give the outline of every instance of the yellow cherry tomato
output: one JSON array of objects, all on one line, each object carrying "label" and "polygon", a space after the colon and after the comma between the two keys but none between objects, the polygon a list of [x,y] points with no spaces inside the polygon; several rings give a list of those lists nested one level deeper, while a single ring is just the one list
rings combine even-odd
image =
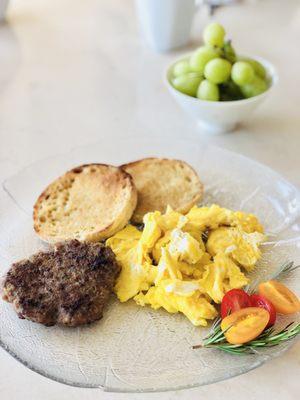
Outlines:
[{"label": "yellow cherry tomato", "polygon": [[265,309],[257,307],[247,307],[234,312],[223,319],[221,324],[221,328],[228,342],[232,344],[241,344],[246,343],[254,339],[260,335],[266,327],[268,323],[270,315]]},{"label": "yellow cherry tomato", "polygon": [[258,288],[259,294],[263,296],[273,304],[277,312],[283,314],[291,314],[295,313],[300,310],[300,302],[298,297],[290,290],[286,286],[279,282],[272,280],[265,282],[260,284]]}]

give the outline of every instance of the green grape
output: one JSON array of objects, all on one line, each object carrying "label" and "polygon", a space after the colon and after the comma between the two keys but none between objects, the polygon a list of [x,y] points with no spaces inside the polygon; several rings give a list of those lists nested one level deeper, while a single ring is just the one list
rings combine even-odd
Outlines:
[{"label": "green grape", "polygon": [[236,54],[234,49],[232,45],[230,40],[229,40],[225,42],[223,49],[224,56],[228,61],[232,63],[236,62]]},{"label": "green grape", "polygon": [[173,74],[176,78],[177,77],[184,74],[191,72],[191,69],[188,61],[186,60],[182,61],[177,62],[173,68]]},{"label": "green grape", "polygon": [[193,71],[202,73],[203,74],[205,66],[209,61],[213,59],[218,57],[218,52],[213,48],[207,46],[203,46],[194,52],[190,58],[190,66]]},{"label": "green grape", "polygon": [[255,75],[253,67],[247,62],[243,61],[238,61],[232,66],[231,75],[232,81],[238,85],[245,85],[249,84],[253,80]]},{"label": "green grape", "polygon": [[205,78],[212,82],[213,83],[218,84],[226,82],[229,79],[231,71],[231,64],[227,60],[220,58],[215,58],[207,63],[205,67],[204,74]]},{"label": "green grape", "polygon": [[196,97],[198,87],[203,78],[201,74],[193,72],[188,73],[177,77],[172,80],[172,83],[174,88],[181,92],[190,96]]},{"label": "green grape", "polygon": [[225,31],[221,24],[215,22],[208,25],[204,30],[203,36],[204,42],[207,45],[211,46],[222,47],[224,43]]},{"label": "green grape", "polygon": [[246,85],[241,86],[241,91],[245,98],[250,98],[259,95],[267,90],[268,86],[265,80],[264,80],[257,76],[255,76],[252,82]]},{"label": "green grape", "polygon": [[254,70],[255,74],[259,77],[263,79],[266,79],[266,71],[263,65],[259,62],[255,60],[248,58],[240,58],[241,61],[245,61],[251,65]]},{"label": "green grape", "polygon": [[220,97],[221,101],[227,101],[240,100],[244,98],[239,86],[235,84],[232,80],[229,80],[229,81],[221,85],[220,86]]},{"label": "green grape", "polygon": [[219,93],[219,89],[217,85],[207,80],[203,80],[200,84],[197,93],[197,97],[202,100],[213,101],[218,101],[220,96]]},{"label": "green grape", "polygon": [[252,59],[248,61],[252,66],[257,76],[258,76],[263,79],[266,79],[266,71],[263,65],[257,61]]}]

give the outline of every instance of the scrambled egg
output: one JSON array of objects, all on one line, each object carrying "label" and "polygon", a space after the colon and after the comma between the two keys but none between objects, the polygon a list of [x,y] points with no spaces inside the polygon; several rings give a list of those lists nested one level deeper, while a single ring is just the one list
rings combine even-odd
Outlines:
[{"label": "scrambled egg", "polygon": [[251,271],[261,256],[259,245],[264,241],[263,228],[254,215],[238,212],[212,205],[211,207],[194,207],[185,215],[168,208],[164,215],[157,211],[146,214],[144,218],[144,227],[142,232],[130,224],[105,242],[113,250],[122,268],[121,273],[115,286],[115,292],[122,303],[132,298],[140,306],[150,305],[154,309],[163,308],[170,313],[182,312],[195,326],[207,326],[207,320],[215,319],[217,312],[214,303],[220,303],[225,293],[229,290],[235,288],[241,288],[249,282],[243,271]]}]

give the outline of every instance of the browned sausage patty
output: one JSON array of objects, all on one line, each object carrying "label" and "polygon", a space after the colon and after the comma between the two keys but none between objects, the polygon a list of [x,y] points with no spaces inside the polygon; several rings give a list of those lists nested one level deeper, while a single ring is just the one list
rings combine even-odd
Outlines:
[{"label": "browned sausage patty", "polygon": [[23,318],[49,326],[56,324],[61,324],[73,327],[98,320],[102,317],[104,308],[109,298],[120,270],[112,250],[99,243],[88,243],[72,240],[57,245],[54,249],[47,252],[39,252],[27,259],[13,264],[4,279],[2,289],[2,296],[4,300],[12,303],[19,317]]}]

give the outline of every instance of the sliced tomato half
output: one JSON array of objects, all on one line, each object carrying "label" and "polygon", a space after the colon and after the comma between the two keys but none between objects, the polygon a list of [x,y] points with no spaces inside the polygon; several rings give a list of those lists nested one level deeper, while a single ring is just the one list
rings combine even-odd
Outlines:
[{"label": "sliced tomato half", "polygon": [[234,312],[223,319],[221,323],[221,328],[228,342],[234,344],[241,344],[246,343],[254,339],[260,335],[266,327],[268,323],[269,319],[269,313],[265,309],[258,307],[247,307]]},{"label": "sliced tomato half", "polygon": [[277,312],[283,314],[292,314],[300,311],[300,301],[298,297],[289,289],[283,284],[279,282],[274,280],[269,280],[271,281],[264,282],[260,284],[258,290],[260,295],[261,295],[268,300],[273,304]]}]

